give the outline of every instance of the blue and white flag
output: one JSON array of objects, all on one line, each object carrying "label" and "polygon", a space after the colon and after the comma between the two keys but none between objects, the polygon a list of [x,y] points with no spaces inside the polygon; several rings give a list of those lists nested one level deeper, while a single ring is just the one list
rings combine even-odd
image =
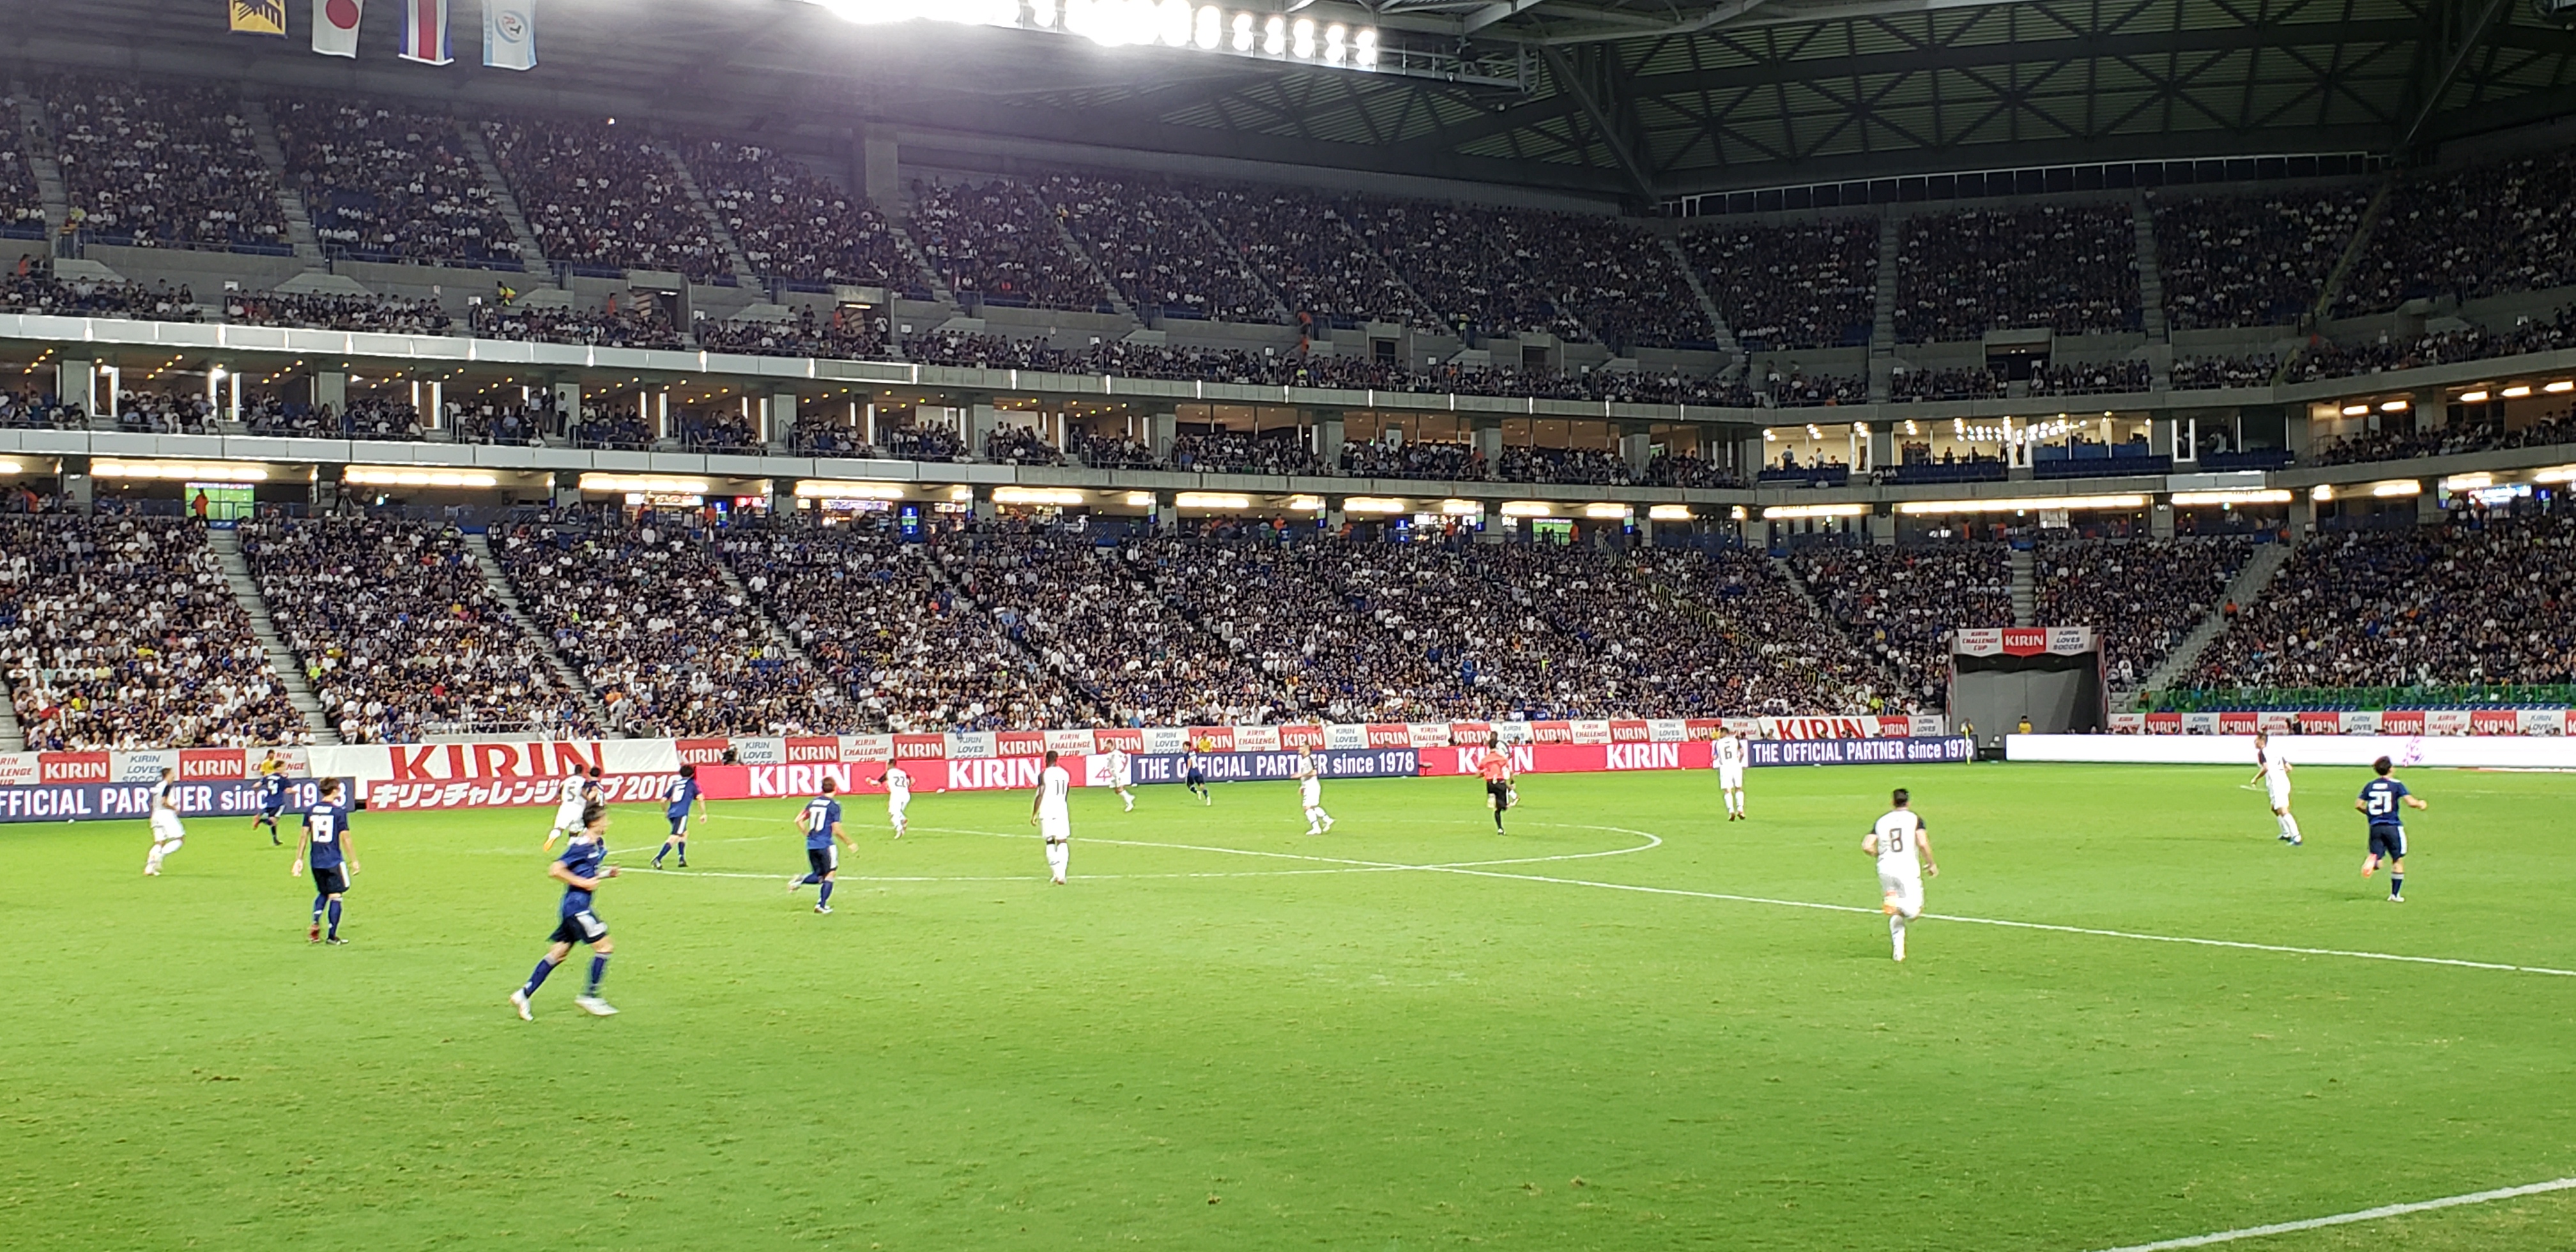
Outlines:
[{"label": "blue and white flag", "polygon": [[491,68],[523,71],[532,70],[537,63],[533,27],[534,0],[486,0],[484,30],[484,66]]}]

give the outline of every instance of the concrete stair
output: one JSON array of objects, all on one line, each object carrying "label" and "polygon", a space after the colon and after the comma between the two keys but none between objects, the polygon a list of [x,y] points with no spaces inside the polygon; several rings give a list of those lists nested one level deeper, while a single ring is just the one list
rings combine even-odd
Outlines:
[{"label": "concrete stair", "polygon": [[1282,324],[1293,324],[1295,313],[1280,294],[1244,259],[1242,250],[1223,234],[1195,201],[1185,197],[1178,197],[1188,208],[1202,230],[1232,257],[1242,278],[1269,297],[1275,317]]},{"label": "concrete stair", "polygon": [[889,227],[898,250],[915,269],[923,288],[954,315],[959,308],[959,303],[952,289],[947,285],[903,223],[889,219]]},{"label": "concrete stair", "polygon": [[2035,625],[2036,599],[2035,561],[2032,552],[2020,549],[2012,549],[2008,557],[2011,574],[2010,603],[2015,625],[2025,627]]},{"label": "concrete stair", "polygon": [[329,715],[321,707],[307,680],[303,664],[278,633],[241,546],[237,530],[223,529],[208,531],[208,540],[237,602],[248,616],[255,638],[262,644],[292,705],[302,716],[316,744],[336,745],[342,742]]},{"label": "concrete stair", "polygon": [[[2332,310],[2346,283],[2351,270],[2357,265],[2385,212],[2394,190],[2396,174],[2384,176],[2356,226],[2355,231],[2324,284],[2310,314],[2312,324],[2322,324],[2331,318]],[[2284,373],[2288,363],[2285,359]]]},{"label": "concrete stair", "polygon": [[14,700],[9,698],[5,689],[0,687],[0,752],[22,752],[27,748],[23,728],[15,715]]},{"label": "concrete stair", "polygon": [[460,119],[457,124],[464,150],[473,159],[502,218],[511,229],[521,250],[522,262],[530,272],[551,277],[553,268],[543,249],[538,235],[529,225],[521,206],[500,170],[482,131],[469,121]]},{"label": "concrete stair", "polygon": [[1874,302],[1873,331],[1869,354],[1869,395],[1873,402],[1884,403],[1890,401],[1896,334],[1894,317],[1899,295],[1899,255],[1903,239],[1901,219],[1890,213],[1881,216]]},{"label": "concrete stair", "polygon": [[2146,675],[2140,689],[2150,691],[2164,691],[2196,665],[2199,657],[2216,640],[2228,624],[2224,609],[2226,603],[2249,606],[2257,602],[2294,553],[2296,545],[2287,543],[2258,544],[2251,558],[2231,582],[2205,618]]},{"label": "concrete stair", "polygon": [[2169,323],[2161,277],[2160,257],[2152,212],[2144,196],[2138,196],[2131,201],[2137,251],[2135,259],[2142,301],[2142,326],[2148,338],[2146,358],[2150,366],[2150,387],[2159,390],[2169,388],[2172,356]]},{"label": "concrete stair", "polygon": [[772,647],[817,673],[821,672],[812,659],[787,633],[765,609],[760,599],[752,594],[729,563],[719,555],[710,555],[713,563],[727,589],[739,597],[763,628]]},{"label": "concrete stair", "polygon": [[249,124],[255,148],[278,180],[280,205],[284,215],[289,240],[298,259],[318,263],[324,259],[303,198],[290,179],[273,118],[264,101],[246,93],[238,103],[244,118]]},{"label": "concrete stair", "polygon": [[[1067,255],[1076,259],[1095,277],[1115,311],[1142,326],[1144,320],[1111,280],[1105,268],[1080,243],[1063,220],[1041,201],[1039,206],[1046,217],[1053,225]],[[1023,188],[1021,193],[1036,200],[1036,193]]]},{"label": "concrete stair", "polygon": [[465,538],[467,547],[487,588],[502,607],[512,623],[523,635],[536,641],[551,671],[561,683],[581,701],[585,711],[606,734],[614,735],[606,708],[589,685],[555,646],[553,640],[528,617],[513,585],[503,572],[485,533],[468,533]]},{"label": "concrete stair", "polygon": [[1675,238],[1663,234],[1659,238],[1663,247],[1693,293],[1718,343],[1731,361],[1742,358],[1739,345],[1721,311],[1704,285],[1694,266]]},{"label": "concrete stair", "polygon": [[67,221],[70,207],[66,185],[62,177],[48,119],[24,79],[13,79],[8,86],[17,104],[18,121],[23,138],[25,155],[37,185],[41,205],[50,231],[59,232]]},{"label": "concrete stair", "polygon": [[738,282],[747,289],[757,287],[758,279],[746,254],[724,220],[715,210],[711,201],[678,151],[665,144],[653,145],[669,162],[683,191],[709,228],[712,236],[723,250],[730,270]]}]

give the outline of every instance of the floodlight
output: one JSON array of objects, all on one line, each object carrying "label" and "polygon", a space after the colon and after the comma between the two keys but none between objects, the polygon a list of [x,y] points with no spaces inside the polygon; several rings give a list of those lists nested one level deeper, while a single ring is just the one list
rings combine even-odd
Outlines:
[{"label": "floodlight", "polygon": [[1287,23],[1284,17],[1273,14],[1264,25],[1264,36],[1262,50],[1269,55],[1276,56],[1286,55],[1287,46]]},{"label": "floodlight", "polygon": [[1201,7],[1196,11],[1193,38],[1195,46],[1204,50],[1216,50],[1223,40],[1224,18],[1223,11],[1213,5]]}]

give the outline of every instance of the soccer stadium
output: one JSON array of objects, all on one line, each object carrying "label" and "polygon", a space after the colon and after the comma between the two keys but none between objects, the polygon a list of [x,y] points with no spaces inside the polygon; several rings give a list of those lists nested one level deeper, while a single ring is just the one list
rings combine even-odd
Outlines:
[{"label": "soccer stadium", "polygon": [[1328,1249],[2560,1252],[2576,1245],[2566,833],[2576,704],[2576,0],[0,0],[0,949],[0,1249]]}]

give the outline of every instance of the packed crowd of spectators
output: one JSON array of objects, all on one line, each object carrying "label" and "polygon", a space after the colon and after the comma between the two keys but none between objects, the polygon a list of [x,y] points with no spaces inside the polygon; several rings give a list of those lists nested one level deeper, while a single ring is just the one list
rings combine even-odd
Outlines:
[{"label": "packed crowd of spectators", "polygon": [[622,407],[611,409],[603,405],[596,408],[585,406],[581,417],[571,424],[568,436],[573,447],[581,449],[600,449],[638,451],[648,449],[656,439],[652,426],[641,416]]},{"label": "packed crowd of spectators", "polygon": [[539,389],[524,403],[500,403],[478,400],[448,402],[448,426],[457,442],[518,446],[538,444],[558,426],[551,392]]},{"label": "packed crowd of spectators", "polygon": [[1090,469],[1149,469],[1166,468],[1165,462],[1154,454],[1151,444],[1144,440],[1123,434],[1092,434],[1077,427],[1073,432],[1071,450]]},{"label": "packed crowd of spectators", "polygon": [[889,221],[866,198],[845,192],[803,165],[768,148],[706,140],[681,147],[682,156],[718,218],[724,222],[756,274],[810,284],[873,285],[899,292],[914,292],[923,285],[915,269],[904,256]]},{"label": "packed crowd of spectators", "polygon": [[760,606],[846,697],[847,718],[852,731],[903,733],[1096,725],[1100,713],[1082,692],[1042,666],[933,566],[926,549],[864,519],[852,525],[728,531],[720,541],[723,556]]},{"label": "packed crowd of spectators", "polygon": [[217,410],[201,389],[162,393],[121,391],[115,417],[118,430],[129,433],[216,434]]},{"label": "packed crowd of spectators", "polygon": [[1896,331],[1901,342],[1973,340],[1997,328],[2049,327],[2060,334],[2096,334],[2138,329],[2142,315],[2134,221],[2126,208],[2094,205],[2054,205],[2021,209],[1980,209],[1907,218],[1899,259]]},{"label": "packed crowd of spectators", "polygon": [[1660,452],[1650,460],[1640,481],[1641,485],[1693,489],[1717,489],[1738,488],[1744,485],[1742,476],[1732,466],[1693,454]]},{"label": "packed crowd of spectators", "polygon": [[45,271],[31,266],[26,272],[0,279],[0,311],[61,316],[97,316],[155,321],[194,322],[202,320],[202,312],[187,284],[173,289],[165,281],[148,288],[138,283],[84,278],[58,279]]},{"label": "packed crowd of spectators", "polygon": [[254,250],[282,254],[290,250],[277,180],[258,151],[239,99],[228,87],[190,84],[161,77],[148,87],[117,78],[72,76],[48,80],[40,88],[51,123],[72,226],[100,242],[147,247]]},{"label": "packed crowd of spectators", "polygon": [[541,643],[518,628],[492,592],[460,531],[382,516],[244,521],[240,528],[242,548],[281,635],[303,665],[312,691],[346,743],[415,742],[428,735],[534,733],[555,737],[595,737],[600,729],[549,666]]},{"label": "packed crowd of spectators", "polygon": [[2576,524],[2563,513],[2516,519],[2497,517],[2407,529],[2321,532],[2301,545],[2256,603],[2231,608],[2226,628],[2197,662],[2195,686],[2206,688],[2250,686],[2397,686],[2413,684],[2564,683],[2576,677],[2576,617],[2567,607],[2576,590]]},{"label": "packed crowd of spectators", "polygon": [[2233,197],[2151,195],[2165,310],[2169,327],[2175,330],[2293,324],[2308,315],[2359,226],[2371,195],[2364,187]]},{"label": "packed crowd of spectators", "polygon": [[0,237],[41,238],[50,230],[19,119],[19,101],[13,97],[0,96]]},{"label": "packed crowd of spectators", "polygon": [[1101,286],[1090,266],[1069,251],[1063,226],[1029,189],[1004,180],[985,184],[952,184],[918,188],[909,229],[935,274],[961,298],[972,296],[994,304],[1079,311],[1107,307],[1109,293]]},{"label": "packed crowd of spectators", "polygon": [[1417,300],[1391,266],[1351,228],[1350,217],[1336,201],[1317,193],[1288,187],[1215,185],[1198,188],[1199,205],[1222,236],[1292,309],[1330,325],[1357,325],[1373,321],[1434,329],[1443,322]]},{"label": "packed crowd of spectators", "polygon": [[1636,348],[1715,347],[1715,333],[1684,269],[1659,238],[1633,221],[1603,215],[1512,210],[1494,212],[1509,216],[1508,228],[1516,240],[1515,257],[1579,330],[1572,338],[1608,345],[1615,355],[1631,355]]},{"label": "packed crowd of spectators", "polygon": [[1776,407],[1789,408],[1864,403],[1868,398],[1868,383],[1865,376],[1808,374],[1794,367],[1785,376],[1774,367],[1764,378],[1764,393]]},{"label": "packed crowd of spectators", "polygon": [[969,459],[965,441],[955,429],[943,425],[921,425],[916,422],[893,424],[881,420],[877,441],[885,455],[897,459],[931,462],[958,462]]},{"label": "packed crowd of spectators", "polygon": [[2148,361],[2132,359],[2075,364],[2050,364],[2034,370],[2029,381],[2029,394],[2037,396],[2124,393],[2146,392],[2151,384],[2151,369]]},{"label": "packed crowd of spectators", "polygon": [[678,328],[658,303],[639,299],[620,309],[614,301],[602,309],[580,310],[568,307],[535,307],[512,304],[479,304],[470,313],[472,335],[482,338],[645,349],[677,350],[687,346]]},{"label": "packed crowd of spectators", "polygon": [[423,436],[418,410],[407,401],[361,396],[350,400],[336,412],[332,405],[289,404],[271,399],[255,406],[245,403],[242,419],[251,434],[294,437],[415,441]]},{"label": "packed crowd of spectators", "polygon": [[710,281],[730,270],[705,218],[682,189],[672,158],[640,134],[605,123],[495,120],[482,123],[487,143],[545,257],[550,261],[603,269],[639,269],[680,273],[695,281]]},{"label": "packed crowd of spectators", "polygon": [[2268,386],[2278,371],[2279,359],[2269,353],[2245,357],[2221,357],[2199,356],[2176,359],[2170,368],[2170,389],[2179,390]]},{"label": "packed crowd of spectators", "polygon": [[2508,430],[2502,422],[2478,422],[2416,430],[2409,414],[2396,414],[2380,431],[2360,430],[2333,438],[2304,460],[2318,466],[2412,459],[2576,442],[2576,414],[2559,412]]},{"label": "packed crowd of spectators", "polygon": [[791,319],[726,321],[700,319],[694,329],[699,346],[709,351],[753,355],[809,357],[855,360],[882,359],[888,355],[888,322],[883,314],[855,308],[839,309],[827,317],[817,317],[811,308],[800,308]]},{"label": "packed crowd of spectators", "polygon": [[1035,428],[1004,421],[988,432],[984,443],[983,456],[986,461],[998,464],[1041,466],[1055,466],[1064,464],[1064,455]]},{"label": "packed crowd of spectators", "polygon": [[1062,173],[1046,176],[1033,190],[1096,260],[1109,280],[1141,316],[1157,310],[1165,315],[1248,323],[1276,323],[1280,317],[1278,302],[1247,270],[1242,259],[1205,225],[1189,194],[1158,182]]},{"label": "packed crowd of spectators", "polygon": [[0,517],[0,666],[5,669],[16,716],[30,750],[73,751],[307,743],[310,737],[230,587],[199,523],[174,519],[46,513]]},{"label": "packed crowd of spectators", "polygon": [[2529,318],[2506,330],[2497,331],[2474,325],[2410,337],[2384,335],[2377,341],[2346,345],[2315,341],[2291,363],[2293,381],[2311,381],[2550,351],[2576,345],[2576,306],[2569,306],[2548,319]]},{"label": "packed crowd of spectators", "polygon": [[1932,401],[2000,398],[2005,395],[2008,384],[2002,376],[1983,368],[1953,369],[1911,369],[1899,366],[1890,375],[1890,396],[1894,401]]},{"label": "packed crowd of spectators", "polygon": [[1629,486],[1635,481],[1622,454],[1612,449],[1549,448],[1508,446],[1503,449],[1496,477],[1501,481],[1540,484],[1559,484]]},{"label": "packed crowd of spectators", "polygon": [[1453,481],[1483,480],[1489,477],[1487,459],[1467,443],[1433,440],[1408,440],[1396,445],[1370,439],[1366,441],[1344,441],[1341,471],[1348,476],[1372,478],[1402,478]]},{"label": "packed crowd of spectators", "polygon": [[1842,217],[1776,227],[1754,226],[1685,233],[1680,240],[1739,345],[1747,351],[1805,350],[1866,343],[1874,319],[1879,223],[1872,217]]},{"label": "packed crowd of spectators", "polygon": [[674,414],[674,425],[682,448],[694,452],[756,454],[764,448],[755,422],[738,409],[719,407],[705,410],[691,409]]},{"label": "packed crowd of spectators", "polygon": [[1938,707],[1946,686],[1950,634],[1957,629],[2012,626],[2012,576],[2008,552],[2002,544],[1965,543],[1936,547],[1814,547],[1801,550],[1793,559],[1802,580],[1856,646],[1878,660],[1901,699]]},{"label": "packed crowd of spectators", "polygon": [[64,404],[59,397],[41,388],[28,387],[17,391],[0,388],[0,428],[31,429],[82,429],[88,426],[88,416],[78,404]]},{"label": "packed crowd of spectators", "polygon": [[1560,309],[1543,284],[1526,270],[1519,257],[1558,242],[1543,235],[1522,236],[1523,216],[1506,211],[1432,202],[1353,197],[1342,202],[1351,227],[1435,311],[1443,327],[1473,338],[1535,330],[1577,340],[1590,337],[1568,310]]},{"label": "packed crowd of spectators", "polygon": [[2099,634],[2106,677],[2117,689],[2130,690],[2143,682],[2172,649],[2223,603],[2228,585],[2252,555],[2249,539],[2219,537],[2120,541],[2071,541],[2044,546],[2035,553],[2036,620],[2049,625],[2090,625]]},{"label": "packed crowd of spectators", "polygon": [[2465,300],[2493,294],[2576,285],[2576,152],[2562,147],[2546,154],[2448,170],[2426,170],[2398,182],[2360,257],[2346,277],[2336,310],[2346,316],[2395,308],[2406,300],[2449,295]]},{"label": "packed crowd of spectators", "polygon": [[[1167,465],[1185,472],[1276,475],[1313,475],[1333,472],[1313,450],[1310,442],[1298,430],[1286,429],[1265,434],[1219,430],[1175,435]],[[1124,447],[1117,451],[1131,457],[1138,451],[1151,452],[1140,447]]]},{"label": "packed crowd of spectators", "polygon": [[790,434],[789,444],[792,455],[855,458],[874,457],[877,451],[864,441],[861,430],[853,425],[846,414],[825,411],[798,415]]},{"label": "packed crowd of spectators", "polygon": [[1633,558],[1646,581],[1645,594],[1624,597],[1642,615],[1668,592],[1683,621],[1648,621],[1632,634],[1638,646],[1665,656],[1665,679],[1689,665],[1708,675],[1676,690],[1697,693],[1664,706],[1668,716],[1738,716],[1790,714],[1817,709],[1857,712],[1908,712],[1942,707],[1940,698],[1896,692],[1864,652],[1852,647],[1766,555],[1748,550],[1648,549]]},{"label": "packed crowd of spectators", "polygon": [[267,292],[225,292],[224,296],[225,320],[238,324],[392,333],[445,334],[452,322],[438,300],[375,296]]},{"label": "packed crowd of spectators", "polygon": [[454,264],[516,270],[522,267],[522,246],[502,215],[453,118],[405,111],[382,103],[291,98],[270,103],[290,183],[300,191],[318,242],[326,253],[367,261]]},{"label": "packed crowd of spectators", "polygon": [[860,729],[858,712],[839,690],[773,638],[758,606],[770,600],[766,586],[730,587],[708,547],[677,518],[646,512],[625,525],[582,526],[540,522],[514,526],[493,545],[525,611],[602,701],[612,726],[636,737],[681,737],[712,734],[836,734]]}]

